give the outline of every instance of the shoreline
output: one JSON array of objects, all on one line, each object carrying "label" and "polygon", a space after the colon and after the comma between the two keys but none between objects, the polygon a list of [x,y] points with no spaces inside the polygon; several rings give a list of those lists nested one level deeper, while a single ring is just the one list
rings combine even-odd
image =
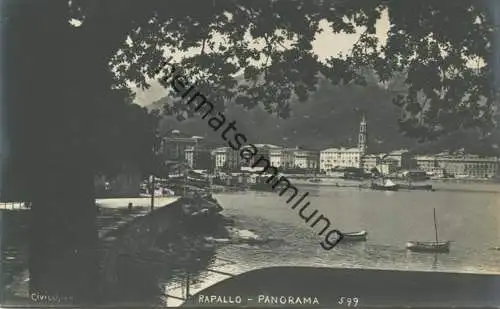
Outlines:
[{"label": "shoreline", "polygon": [[[474,186],[493,186],[497,184],[496,181],[467,181],[461,180],[457,181],[451,180],[425,180],[421,181],[416,181],[412,183],[417,186],[428,185],[432,186],[431,190],[400,188],[399,192],[411,192],[418,191],[431,193],[436,191],[461,192],[491,193],[495,194],[500,193],[500,189],[481,189],[480,187],[460,188],[461,187],[469,185]],[[371,190],[367,185],[370,181],[369,179],[363,181],[353,180],[348,180],[341,178],[324,178],[324,180],[320,182],[310,182],[303,178],[288,178],[292,184],[297,186],[318,187],[332,187],[342,189]],[[212,185],[211,189],[214,194],[223,193],[250,192],[274,192],[269,184],[269,189],[253,189],[249,187],[234,186]],[[399,180],[392,180],[397,184],[406,185],[406,182]],[[458,186],[455,188],[452,186]]]}]

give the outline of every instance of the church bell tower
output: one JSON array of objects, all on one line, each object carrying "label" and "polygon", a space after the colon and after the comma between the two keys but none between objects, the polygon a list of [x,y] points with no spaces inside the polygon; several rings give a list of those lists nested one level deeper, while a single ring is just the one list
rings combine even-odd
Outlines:
[{"label": "church bell tower", "polygon": [[363,114],[359,129],[358,144],[358,148],[361,154],[362,155],[366,154],[367,148],[367,124],[366,119],[364,114]]}]

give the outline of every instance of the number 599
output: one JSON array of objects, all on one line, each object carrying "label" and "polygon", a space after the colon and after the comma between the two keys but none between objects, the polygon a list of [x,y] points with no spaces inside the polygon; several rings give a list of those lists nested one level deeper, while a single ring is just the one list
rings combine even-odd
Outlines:
[{"label": "number 599", "polygon": [[356,297],[340,297],[338,300],[338,304],[342,305],[346,305],[348,307],[357,307],[358,303],[359,303],[359,299]]}]

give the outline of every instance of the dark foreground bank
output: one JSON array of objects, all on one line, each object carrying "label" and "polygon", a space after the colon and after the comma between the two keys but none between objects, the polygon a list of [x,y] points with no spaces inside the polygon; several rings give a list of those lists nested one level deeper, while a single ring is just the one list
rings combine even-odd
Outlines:
[{"label": "dark foreground bank", "polygon": [[296,306],[300,307],[313,306],[344,308],[353,307],[365,308],[390,306],[395,308],[410,307],[444,308],[457,307],[463,308],[474,307],[498,307],[500,303],[500,276],[494,275],[465,274],[453,273],[405,271],[326,268],[303,267],[274,267],[251,271],[218,283],[192,296],[183,306],[209,305],[214,306]]},{"label": "dark foreground bank", "polygon": [[[161,306],[165,292],[164,287],[166,282],[181,280],[187,276],[195,277],[213,261],[215,254],[215,248],[207,243],[206,236],[228,236],[225,227],[226,221],[219,213],[221,208],[215,200],[182,198],[170,204],[158,207],[153,211],[144,215],[137,216],[104,234],[95,250],[100,253],[99,296],[92,305],[115,305],[122,306],[136,304],[141,307]],[[12,250],[3,250],[3,256],[16,256],[10,266],[9,278],[2,273],[2,283],[13,281],[12,277],[20,277],[23,282],[21,289],[17,288],[2,298],[2,303],[12,306],[57,306],[63,305],[72,306],[81,304],[68,298],[40,293],[35,294],[28,292],[29,276],[20,274],[28,271],[28,250],[26,242],[20,241],[27,238],[28,229],[24,226],[29,222],[25,215],[9,217],[8,244],[16,241],[16,250],[21,250],[22,254],[13,255]],[[117,218],[105,217],[106,221],[124,220],[127,212],[133,213],[139,209],[128,210],[125,208],[116,213]]]}]

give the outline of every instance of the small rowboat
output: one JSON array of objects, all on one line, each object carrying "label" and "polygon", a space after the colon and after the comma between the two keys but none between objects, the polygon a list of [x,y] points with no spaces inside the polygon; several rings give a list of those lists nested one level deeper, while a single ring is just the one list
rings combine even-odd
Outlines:
[{"label": "small rowboat", "polygon": [[434,215],[435,241],[430,242],[408,241],[406,245],[406,248],[411,251],[418,252],[430,252],[441,253],[450,251],[450,245],[451,241],[439,241],[436,214],[435,207],[433,213]]},{"label": "small rowboat", "polygon": [[442,242],[422,242],[410,241],[406,243],[406,248],[411,251],[420,252],[449,252],[450,248],[450,241]]},{"label": "small rowboat", "polygon": [[320,178],[311,178],[307,180],[309,181],[308,182],[314,183],[318,183],[322,181]]},{"label": "small rowboat", "polygon": [[367,235],[368,233],[364,230],[362,231],[357,232],[341,233],[343,234],[343,238],[342,241],[366,241],[367,239]]}]

